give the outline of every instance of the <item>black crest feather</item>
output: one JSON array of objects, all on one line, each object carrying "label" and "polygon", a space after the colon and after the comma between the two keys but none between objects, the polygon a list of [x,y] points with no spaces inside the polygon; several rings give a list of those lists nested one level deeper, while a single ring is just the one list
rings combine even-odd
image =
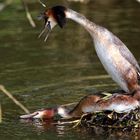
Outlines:
[{"label": "black crest feather", "polygon": [[52,10],[54,15],[53,15],[57,22],[60,27],[63,28],[63,27],[66,23],[66,17],[65,12],[66,8],[63,6],[54,6],[56,7],[52,7]]}]

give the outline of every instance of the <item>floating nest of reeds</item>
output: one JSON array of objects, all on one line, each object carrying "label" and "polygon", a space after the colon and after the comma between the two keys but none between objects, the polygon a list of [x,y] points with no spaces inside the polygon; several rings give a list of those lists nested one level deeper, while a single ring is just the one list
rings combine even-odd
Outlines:
[{"label": "floating nest of reeds", "polygon": [[80,125],[81,126],[85,126],[83,127],[90,128],[99,127],[107,129],[116,129],[114,130],[118,129],[125,130],[129,131],[139,129],[140,127],[140,108],[137,109],[132,111],[128,113],[119,113],[108,111],[100,112],[91,114],[83,115],[79,120],[79,121],[76,126]]},{"label": "floating nest of reeds", "polygon": [[[128,113],[118,113],[114,111],[106,111],[98,112],[90,114],[84,114],[80,119],[70,120],[74,125],[73,127],[81,126],[87,128],[96,128],[94,127],[102,128],[106,130],[108,129],[113,130],[122,130],[131,131],[138,129],[136,130],[140,130],[140,107]],[[102,97],[105,99],[113,95],[111,94],[116,92],[115,90],[114,92],[110,93],[103,92],[101,93],[106,96]],[[67,123],[69,124],[69,120],[64,120],[67,121],[63,123]],[[71,105],[70,106],[69,104],[64,107],[70,107]],[[62,120],[60,118],[60,122],[61,121],[63,122],[63,119]],[[120,89],[120,93],[121,92],[124,92],[122,91]],[[118,94],[119,92],[119,91],[117,91]]]}]

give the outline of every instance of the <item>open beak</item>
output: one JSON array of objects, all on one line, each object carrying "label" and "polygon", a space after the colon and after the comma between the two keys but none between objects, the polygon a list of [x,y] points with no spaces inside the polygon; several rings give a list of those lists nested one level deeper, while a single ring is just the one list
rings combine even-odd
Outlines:
[{"label": "open beak", "polygon": [[46,36],[44,40],[46,42],[47,39],[51,31],[51,28],[50,21],[47,21],[45,24],[45,26],[43,30],[41,32],[38,37],[40,38],[46,31]]},{"label": "open beak", "polygon": [[44,41],[46,42],[47,39],[51,31],[56,25],[57,24],[54,18],[52,18],[54,17],[50,15],[48,18],[47,16],[43,14],[39,16],[39,20],[44,19],[45,21],[45,25],[43,29],[39,35],[38,37],[40,38],[43,34],[46,34]]}]

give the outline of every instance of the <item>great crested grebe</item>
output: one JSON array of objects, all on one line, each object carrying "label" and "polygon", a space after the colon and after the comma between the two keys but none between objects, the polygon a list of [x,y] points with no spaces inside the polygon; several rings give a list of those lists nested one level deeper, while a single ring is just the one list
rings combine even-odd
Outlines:
[{"label": "great crested grebe", "polygon": [[126,92],[130,94],[134,92],[134,91],[138,91],[140,88],[138,84],[138,79],[140,76],[140,68],[134,56],[133,55],[121,40],[112,33],[105,28],[95,24],[82,15],[70,9],[63,6],[56,6],[47,10],[43,13],[42,17],[45,21],[45,27],[41,33],[39,37],[47,30],[48,30],[48,32],[45,38],[45,42],[46,41],[49,34],[54,27],[58,24],[61,28],[66,24],[66,20],[67,18],[72,20],[82,25],[90,34],[93,39],[96,52],[101,62],[108,73],[112,78],[115,82],[117,82],[120,87]]},{"label": "great crested grebe", "polygon": [[140,102],[136,99],[131,96],[132,95],[115,94],[113,95],[107,99],[100,98],[100,96],[94,95],[88,95],[81,99],[77,105],[71,110],[69,110],[62,106],[60,106],[56,108],[45,109],[43,110],[37,111],[33,113],[25,115],[21,115],[20,118],[23,119],[31,119],[29,118],[38,119],[40,118],[45,119],[52,119],[57,115],[61,116],[63,118],[74,118],[82,116],[83,114],[96,112],[105,111],[114,111],[118,113],[129,113],[130,111],[135,109],[139,107],[140,106]]},{"label": "great crested grebe", "polygon": [[[55,109],[48,109],[40,111],[34,112],[35,113],[20,116],[20,118],[24,119],[29,118],[52,118],[57,114],[64,118],[78,117],[82,115],[84,113],[89,113],[107,110],[111,111],[115,110],[114,111],[119,113],[130,112],[130,111],[135,109],[140,106],[140,87],[138,84],[138,78],[140,78],[140,68],[135,58],[129,50],[123,43],[122,41],[109,31],[106,29],[90,21],[80,14],[72,10],[62,6],[56,6],[44,12],[42,16],[45,21],[45,27],[41,33],[40,36],[47,30],[48,30],[48,32],[45,38],[45,40],[46,40],[51,30],[58,24],[61,28],[65,25],[66,21],[66,17],[67,18],[71,19],[82,25],[90,34],[93,39],[95,46],[96,51],[98,56],[107,72],[109,73],[114,81],[118,83],[118,84],[125,92],[118,94],[113,95],[109,98],[106,100],[103,99],[99,96],[93,95],[89,95],[80,100],[78,104],[70,111],[62,107],[61,106]],[[123,95],[125,94],[131,94],[129,95]]]}]

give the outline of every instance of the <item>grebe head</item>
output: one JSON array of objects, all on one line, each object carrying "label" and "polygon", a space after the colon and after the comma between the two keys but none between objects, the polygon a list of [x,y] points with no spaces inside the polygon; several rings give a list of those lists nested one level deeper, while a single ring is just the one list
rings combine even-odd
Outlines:
[{"label": "grebe head", "polygon": [[51,31],[57,24],[62,28],[63,28],[66,23],[66,17],[65,10],[66,12],[66,7],[62,6],[55,6],[47,10],[41,15],[41,19],[44,19],[45,21],[45,27],[40,34],[39,37],[41,37],[43,33],[47,30],[48,30],[47,33],[47,34],[44,41],[46,41],[48,37],[48,36]]},{"label": "grebe head", "polygon": [[34,112],[34,113],[23,115],[20,116],[20,119],[42,119],[40,118],[45,119],[50,119],[54,117],[57,112],[57,110],[53,108],[49,108],[51,109],[46,109]]}]

